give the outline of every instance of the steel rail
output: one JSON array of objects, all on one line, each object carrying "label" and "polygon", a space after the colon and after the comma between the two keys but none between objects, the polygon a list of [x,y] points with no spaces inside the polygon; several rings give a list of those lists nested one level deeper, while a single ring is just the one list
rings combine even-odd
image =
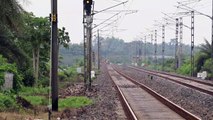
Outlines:
[{"label": "steel rail", "polygon": [[[138,119],[135,114],[128,102],[122,91],[120,89],[118,85],[115,85],[117,84],[113,81],[111,76],[110,75],[108,69],[107,72],[106,72],[108,76],[109,76],[113,83],[115,88],[118,92],[119,98],[122,104],[122,106],[124,110],[126,117],[130,120],[138,120]],[[104,64],[105,70],[107,69],[106,66],[106,64]]]},{"label": "steel rail", "polygon": [[[208,85],[209,86],[213,86],[211,83],[207,83],[196,80],[191,79],[193,78],[189,79],[187,76],[187,78],[185,77],[181,77],[173,75],[167,73],[167,74],[160,72],[155,71],[151,71],[143,69],[132,67],[129,66],[129,68],[130,68],[143,72],[150,74],[154,76],[158,76],[166,79],[177,83],[191,88],[195,89],[207,94],[212,95],[213,95],[213,92],[205,89],[203,89],[199,87],[195,86],[179,81],[176,80],[165,76],[164,75],[180,78],[189,80],[190,81],[196,82],[200,84]],[[157,72],[158,74],[158,75],[156,74]]]},{"label": "steel rail", "polygon": [[178,114],[184,118],[188,120],[201,120],[200,118],[187,111],[181,107],[175,104],[166,98],[154,91],[150,88],[141,83],[140,83],[136,81],[132,78],[128,76],[121,72],[113,66],[113,69],[121,75],[135,84],[139,86],[150,94],[162,103]]}]

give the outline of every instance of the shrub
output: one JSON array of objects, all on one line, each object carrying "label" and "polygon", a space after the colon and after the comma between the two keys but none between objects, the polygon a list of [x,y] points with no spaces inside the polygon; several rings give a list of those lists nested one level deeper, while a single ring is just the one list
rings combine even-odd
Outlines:
[{"label": "shrub", "polygon": [[23,83],[25,86],[29,86],[32,87],[35,83],[35,79],[33,75],[33,73],[31,69],[28,70],[23,72],[24,78],[23,79]]},{"label": "shrub", "polygon": [[16,103],[16,101],[14,97],[12,96],[7,95],[0,93],[0,111],[16,110],[17,110],[18,106],[19,107]]},{"label": "shrub", "polygon": [[16,64],[11,64],[6,62],[8,61],[0,55],[0,85],[1,87],[4,83],[4,76],[5,72],[9,72],[14,74],[13,79],[13,88],[16,92],[17,91],[21,88],[23,78],[21,73],[19,73],[18,68],[17,70]]}]

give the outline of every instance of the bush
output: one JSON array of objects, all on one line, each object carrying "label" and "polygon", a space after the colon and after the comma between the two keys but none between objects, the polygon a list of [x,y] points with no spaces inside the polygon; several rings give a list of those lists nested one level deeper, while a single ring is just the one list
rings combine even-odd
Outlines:
[{"label": "bush", "polygon": [[24,77],[23,80],[23,84],[26,86],[28,86],[32,87],[35,83],[35,78],[34,78],[32,70],[29,69],[29,70],[23,72]]},{"label": "bush", "polygon": [[50,85],[50,78],[46,77],[41,77],[37,82],[39,83],[36,85],[46,87]]},{"label": "bush", "polygon": [[1,113],[3,111],[13,110],[17,110],[18,106],[19,107],[16,103],[16,101],[14,97],[12,96],[7,95],[0,93],[0,109]]},{"label": "bush", "polygon": [[21,88],[23,78],[21,73],[19,73],[18,68],[17,70],[16,64],[11,64],[6,62],[8,61],[0,55],[0,85],[1,87],[4,83],[4,76],[5,72],[9,72],[14,74],[13,79],[13,88],[16,92],[17,91]]},{"label": "bush", "polygon": [[189,63],[185,63],[187,64],[183,64],[179,69],[178,67],[177,73],[184,75],[190,75],[191,73],[191,64]]},{"label": "bush", "polygon": [[[207,79],[209,79],[213,78],[213,71],[212,67],[213,69],[212,59],[210,59],[212,58],[208,59],[205,61],[203,66],[201,70],[203,71],[207,71],[208,72],[207,77]],[[201,72],[201,71],[200,70],[200,72]]]}]

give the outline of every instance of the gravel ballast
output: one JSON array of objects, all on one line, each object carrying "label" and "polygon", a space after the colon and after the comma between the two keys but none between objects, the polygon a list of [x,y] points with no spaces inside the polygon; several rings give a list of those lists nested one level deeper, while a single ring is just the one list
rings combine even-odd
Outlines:
[{"label": "gravel ballast", "polygon": [[190,88],[184,86],[170,81],[163,78],[153,76],[153,79],[150,79],[150,75],[146,74],[144,74],[141,72],[131,69],[128,68],[124,66],[122,67],[120,67],[123,71],[125,74],[142,83],[149,87],[157,92],[170,100],[178,105],[182,107],[193,114],[199,117],[203,120],[213,120],[213,96],[206,94]]}]

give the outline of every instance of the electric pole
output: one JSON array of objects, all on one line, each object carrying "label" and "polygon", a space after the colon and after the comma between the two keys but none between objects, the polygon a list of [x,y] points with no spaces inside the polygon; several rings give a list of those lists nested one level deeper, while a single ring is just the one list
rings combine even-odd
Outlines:
[{"label": "electric pole", "polygon": [[87,28],[86,23],[86,13],[84,7],[84,1],[83,4],[83,40],[84,54],[84,85],[86,90],[87,88],[87,84],[86,86],[87,82],[87,75],[88,77],[87,72],[87,36],[86,32]]},{"label": "electric pole", "polygon": [[175,35],[176,39],[175,40],[175,70],[177,70],[179,65],[178,60],[178,35],[179,21],[177,17],[176,19],[176,28]]},{"label": "electric pole", "polygon": [[191,11],[191,75],[193,78],[194,74],[194,11]]},{"label": "electric pole", "polygon": [[179,45],[180,43],[179,52],[179,67],[182,66],[183,58],[183,47],[182,49],[183,43],[182,45],[183,37],[183,21],[182,17],[179,18],[180,22],[179,20],[180,24],[180,32],[179,33],[180,35],[179,42],[180,40]]},{"label": "electric pole", "polygon": [[[151,32],[151,50],[152,50],[153,50],[153,34]],[[153,54],[154,56],[153,52],[154,51],[152,51],[151,52],[151,64],[153,64]]]},{"label": "electric pole", "polygon": [[211,41],[212,41],[211,45],[212,51],[211,50],[212,60],[212,64],[213,62],[213,0],[212,1],[212,14],[211,18],[212,22],[212,28]]},{"label": "electric pole", "polygon": [[154,53],[155,51],[154,55],[155,53],[155,70],[157,70],[157,30],[155,30],[155,48]]},{"label": "electric pole", "polygon": [[164,71],[164,59],[165,45],[165,25],[162,25],[162,71]]},{"label": "electric pole", "polygon": [[99,33],[99,29],[98,31],[98,70],[100,70],[100,42]]},{"label": "electric pole", "polygon": [[[86,63],[86,72],[85,76],[86,78],[85,77],[86,90],[88,87],[90,91],[91,87],[91,77],[92,61],[92,57],[91,59],[92,55],[92,22],[93,20],[91,12],[92,10],[92,5],[94,5],[92,0],[83,0],[84,14],[83,12],[84,18],[85,33],[84,38],[85,36],[84,43],[84,47],[87,47],[85,48],[84,48],[86,52],[85,51]],[[86,24],[85,22],[86,20]],[[93,7],[94,9],[94,6]]]},{"label": "electric pole", "polygon": [[52,102],[52,110],[54,111],[58,111],[58,79],[57,81],[58,77],[58,38],[57,40],[58,32],[57,34],[58,29],[57,22],[58,22],[57,13],[57,0],[51,0],[51,70],[50,74],[51,86]]},{"label": "electric pole", "polygon": [[144,49],[144,53],[145,63],[146,61],[146,53],[147,55],[146,50],[146,35],[144,38],[144,44],[145,44]]}]

